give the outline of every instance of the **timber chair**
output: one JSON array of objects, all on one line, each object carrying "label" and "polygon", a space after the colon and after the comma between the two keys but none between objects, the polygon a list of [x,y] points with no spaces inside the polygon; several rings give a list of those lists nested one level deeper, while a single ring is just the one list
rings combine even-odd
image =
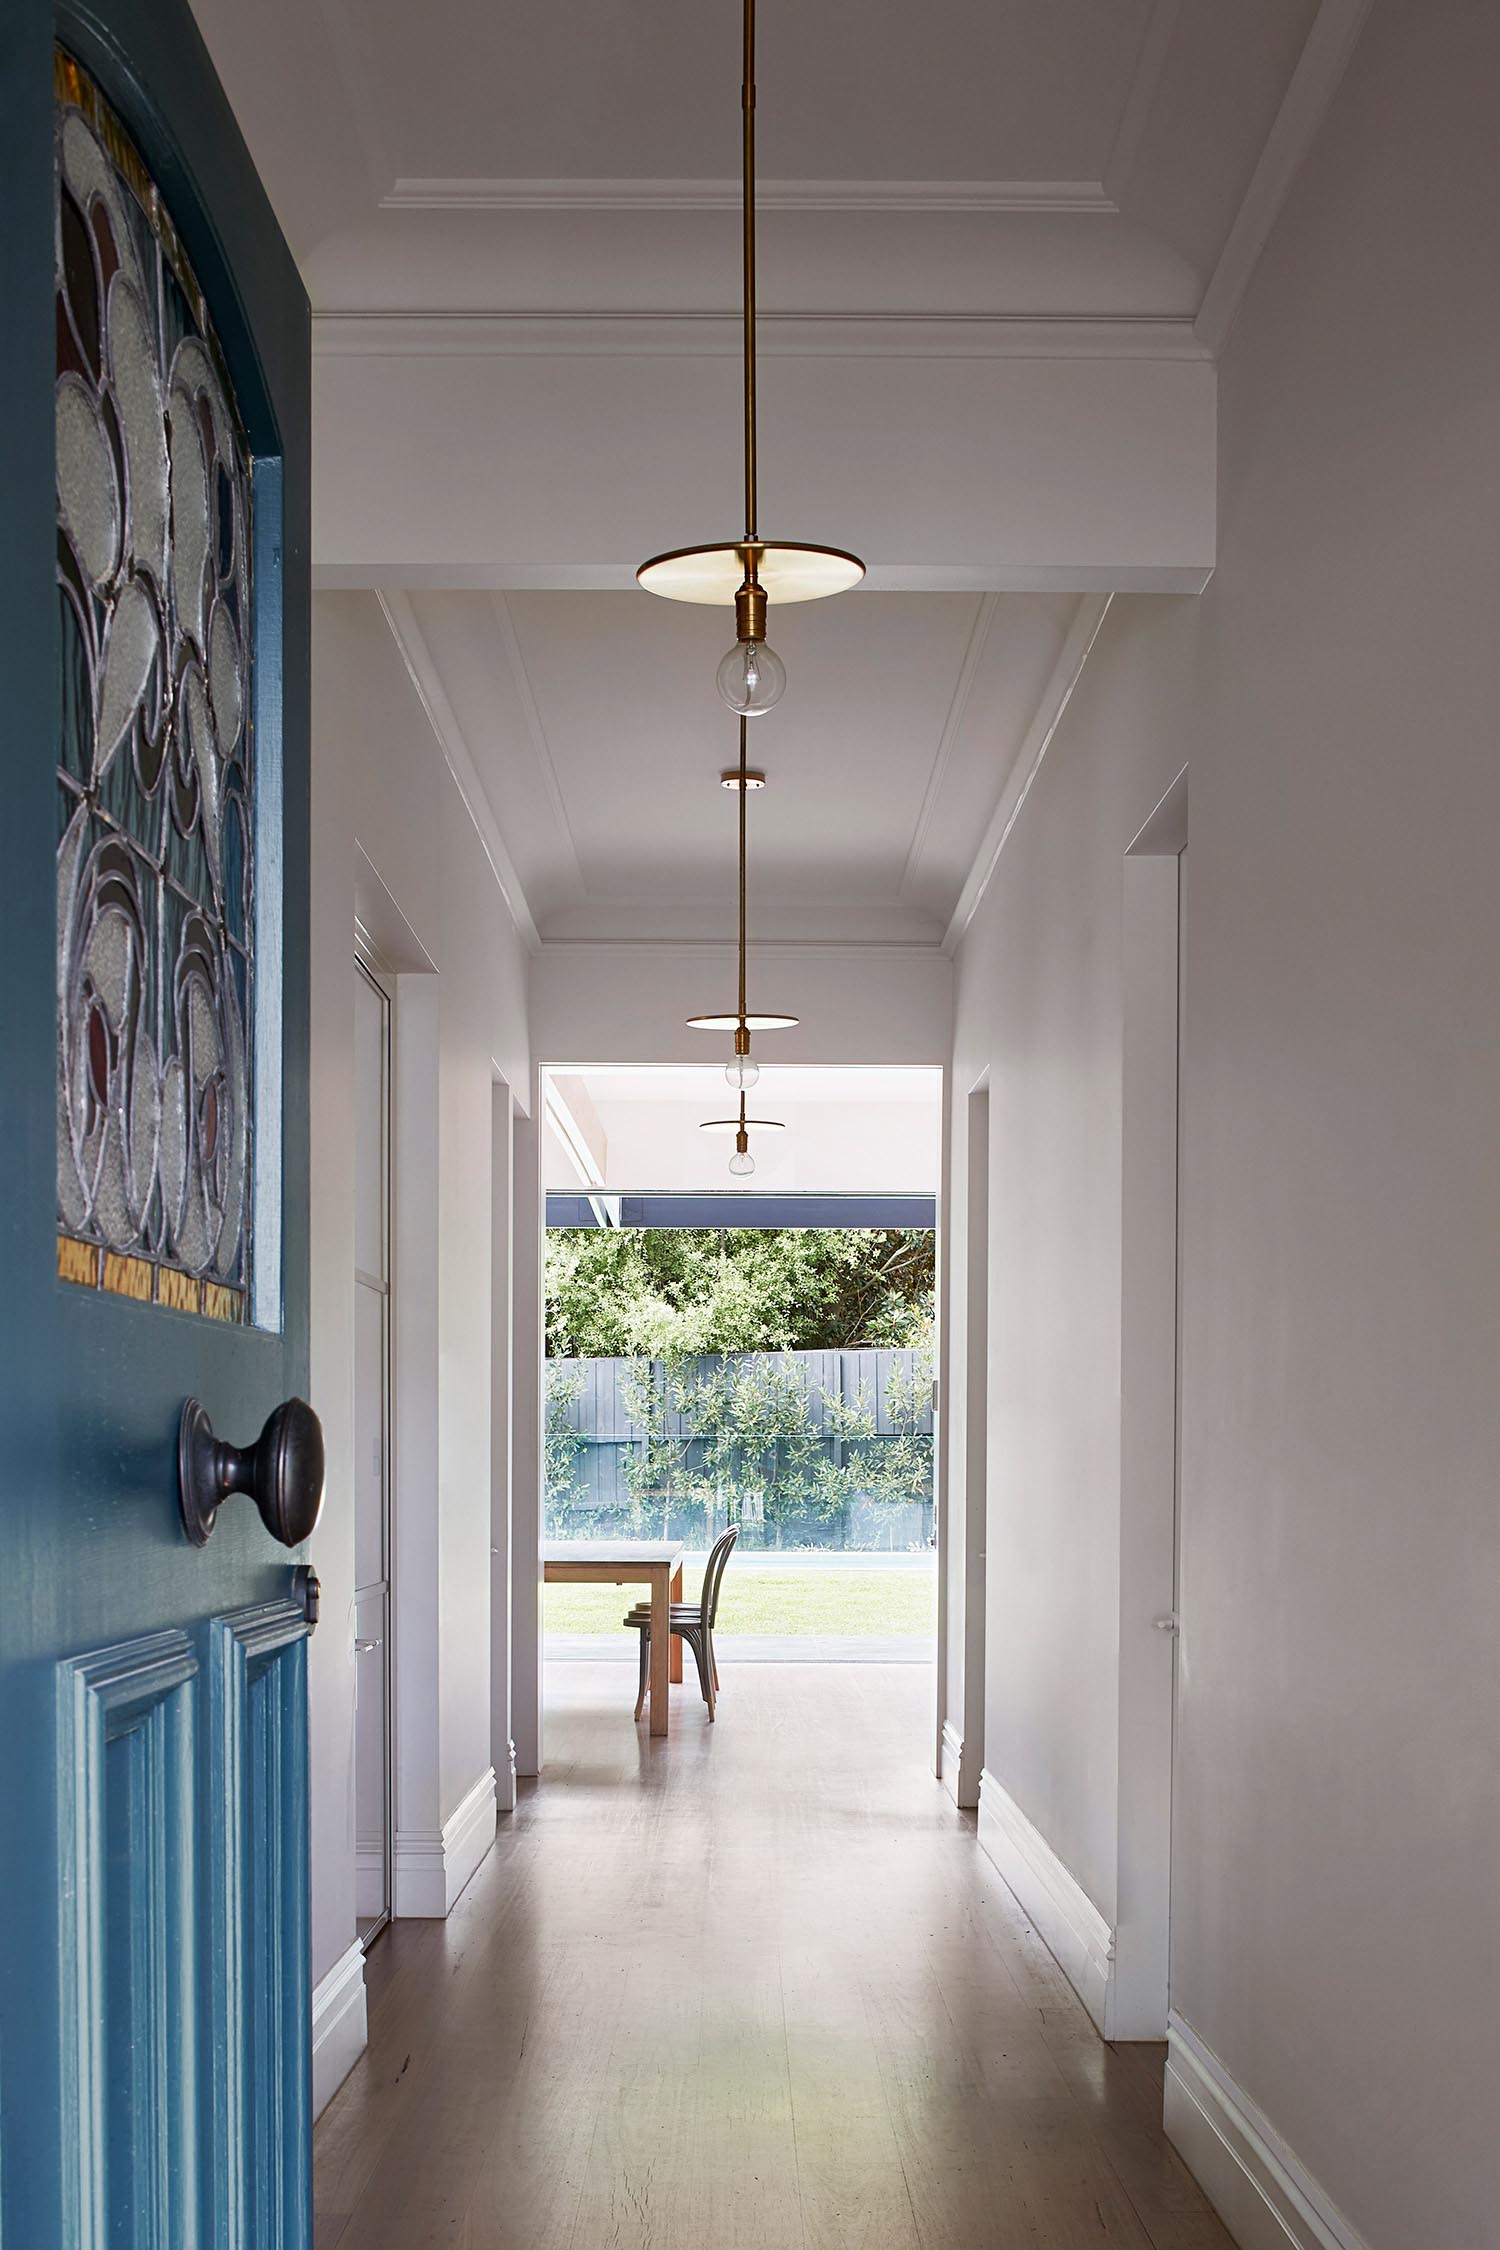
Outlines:
[{"label": "timber chair", "polygon": [[[738,1526],[731,1526],[715,1543],[707,1559],[699,1602],[675,1602],[670,1605],[670,1632],[686,1642],[693,1652],[710,1723],[714,1721],[718,1680],[713,1644],[713,1635],[723,1574],[738,1536]],[[639,1721],[645,1704],[649,1678],[651,1617],[650,1602],[640,1602],[632,1608],[624,1620],[625,1626],[638,1630],[640,1647],[639,1691],[634,1716]]]}]

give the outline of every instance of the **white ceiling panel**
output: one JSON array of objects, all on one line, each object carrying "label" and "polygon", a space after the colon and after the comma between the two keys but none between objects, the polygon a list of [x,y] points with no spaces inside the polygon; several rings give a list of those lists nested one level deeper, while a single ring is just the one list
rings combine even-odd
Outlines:
[{"label": "white ceiling panel", "polygon": [[[478,772],[544,938],[729,935],[735,911],[736,803],[717,778],[737,757],[737,726],[715,695],[714,670],[731,632],[723,615],[628,593],[413,593],[391,608],[410,663],[429,667],[443,709]],[[749,802],[752,924],[755,933],[823,940],[933,940],[946,922],[1053,668],[1076,607],[1072,597],[861,593],[776,614],[771,632],[790,674],[784,702],[750,728],[750,757],[771,782]]]}]

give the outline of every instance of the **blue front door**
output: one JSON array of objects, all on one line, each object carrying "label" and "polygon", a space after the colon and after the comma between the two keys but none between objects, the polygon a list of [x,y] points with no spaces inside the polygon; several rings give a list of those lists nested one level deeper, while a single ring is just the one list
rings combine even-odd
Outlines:
[{"label": "blue front door", "polygon": [[[42,2250],[304,2250],[311,2243],[307,1942],[306,1590],[296,1548],[318,1476],[316,1431],[304,1414],[252,1458],[219,1451],[201,1431],[241,1449],[307,1384],[308,313],[301,286],[183,0],[6,0],[0,29],[0,1363],[0,2246]],[[189,1399],[203,1407],[191,1462],[223,1507],[184,1528],[178,1435]]]}]

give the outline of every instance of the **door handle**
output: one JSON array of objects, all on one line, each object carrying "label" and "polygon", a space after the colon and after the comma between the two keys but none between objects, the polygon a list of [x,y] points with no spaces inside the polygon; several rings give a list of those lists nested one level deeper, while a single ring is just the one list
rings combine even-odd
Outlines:
[{"label": "door handle", "polygon": [[206,1545],[221,1506],[232,1493],[245,1493],[254,1500],[266,1529],[283,1544],[294,1548],[312,1534],[322,1507],[325,1462],[324,1441],[319,1416],[303,1401],[293,1397],[273,1410],[254,1444],[238,1449],[217,1438],[206,1410],[195,1398],[185,1403],[179,1427],[178,1452],[181,1515],[185,1531],[193,1545]]},{"label": "door handle", "polygon": [[356,1654],[372,1652],[384,1646],[382,1637],[364,1638],[356,1637],[353,1646]]},{"label": "door handle", "polygon": [[1174,1634],[1179,1631],[1179,1620],[1176,1612],[1170,1612],[1163,1615],[1159,1615],[1152,1620],[1153,1627],[1160,1632]]}]

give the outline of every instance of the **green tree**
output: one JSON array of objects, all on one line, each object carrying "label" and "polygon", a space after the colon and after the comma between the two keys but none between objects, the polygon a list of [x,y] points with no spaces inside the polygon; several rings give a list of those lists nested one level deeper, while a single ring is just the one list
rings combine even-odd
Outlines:
[{"label": "green tree", "polygon": [[547,1351],[551,1357],[634,1357],[679,1363],[692,1354],[919,1345],[930,1325],[933,1311],[934,1238],[930,1230],[866,1229],[551,1229],[547,1239]]}]

